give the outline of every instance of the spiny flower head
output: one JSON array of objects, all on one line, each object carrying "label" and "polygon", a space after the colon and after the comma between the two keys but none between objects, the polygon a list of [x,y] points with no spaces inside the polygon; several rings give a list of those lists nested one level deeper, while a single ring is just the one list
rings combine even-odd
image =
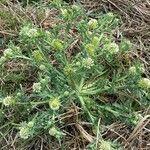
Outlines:
[{"label": "spiny flower head", "polygon": [[96,19],[91,19],[88,23],[89,30],[90,29],[96,29],[98,27],[98,23]]},{"label": "spiny flower head", "polygon": [[49,105],[52,110],[58,110],[60,108],[61,104],[59,99],[57,98],[55,98],[49,101]]},{"label": "spiny flower head", "polygon": [[34,93],[35,92],[41,92],[42,86],[41,88],[41,83],[34,83],[32,87]]},{"label": "spiny flower head", "polygon": [[140,79],[138,83],[139,87],[143,88],[144,89],[149,89],[150,87],[150,80],[147,78],[144,78]]}]

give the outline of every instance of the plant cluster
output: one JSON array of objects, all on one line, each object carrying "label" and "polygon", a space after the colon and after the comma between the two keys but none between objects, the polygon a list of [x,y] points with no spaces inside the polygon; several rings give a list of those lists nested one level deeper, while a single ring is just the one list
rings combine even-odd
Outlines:
[{"label": "plant cluster", "polygon": [[[114,120],[118,120],[128,124],[132,127],[137,124],[142,117],[140,113],[136,113],[149,104],[150,80],[144,77],[144,65],[137,61],[133,62],[130,58],[130,52],[132,49],[132,44],[122,36],[119,41],[114,36],[116,27],[119,27],[119,19],[113,13],[101,14],[97,19],[89,18],[81,7],[77,5],[69,6],[63,5],[58,1],[52,2],[52,7],[56,7],[59,12],[60,23],[48,30],[44,30],[35,26],[30,23],[25,24],[20,30],[19,36],[16,43],[11,42],[5,50],[0,58],[1,87],[0,103],[0,123],[1,127],[8,123],[17,129],[19,137],[25,140],[29,140],[40,134],[45,133],[55,137],[60,141],[65,134],[59,127],[62,122],[58,117],[66,111],[66,107],[70,107],[73,103],[82,108],[82,118],[93,124],[93,128],[97,126],[97,123],[100,117],[102,125],[107,125]],[[14,77],[18,75],[19,71],[24,73],[19,73],[22,78],[15,83],[16,79],[7,80],[6,75],[6,68],[9,62],[21,62],[24,61],[25,65],[29,64],[32,66],[26,69],[33,69],[35,75],[31,83],[25,83],[31,85],[29,89],[23,83],[29,79],[25,79],[24,72],[22,67],[16,72],[10,72]],[[110,147],[109,142],[103,141],[100,145],[100,149],[106,149],[106,147]],[[6,89],[6,85],[11,87],[7,88]]]}]

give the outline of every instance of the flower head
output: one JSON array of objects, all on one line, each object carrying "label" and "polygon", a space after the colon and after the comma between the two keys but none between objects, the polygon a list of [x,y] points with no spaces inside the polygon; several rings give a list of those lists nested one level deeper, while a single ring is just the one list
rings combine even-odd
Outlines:
[{"label": "flower head", "polygon": [[41,83],[34,83],[32,87],[34,93],[35,92],[40,92],[42,88],[41,85]]},{"label": "flower head", "polygon": [[21,127],[19,133],[20,137],[23,139],[28,139],[30,136],[30,128],[26,127]]},{"label": "flower head", "polygon": [[112,150],[112,147],[110,142],[102,140],[101,142],[100,149],[101,150]]},{"label": "flower head", "polygon": [[3,103],[5,106],[9,106],[15,103],[15,99],[11,96],[8,96],[3,99]]},{"label": "flower head", "polygon": [[54,49],[58,50],[62,50],[64,48],[63,41],[58,39],[54,39],[51,44]]},{"label": "flower head", "polygon": [[105,47],[106,51],[107,51],[111,54],[115,54],[119,52],[119,47],[116,43],[112,42],[114,43],[109,43],[105,45]]},{"label": "flower head", "polygon": [[98,27],[98,23],[96,19],[91,19],[88,23],[89,28],[92,29],[96,29]]},{"label": "flower head", "polygon": [[56,127],[52,127],[51,129],[50,127],[49,134],[52,136],[56,136],[58,133],[58,129],[57,131]]},{"label": "flower head", "polygon": [[9,48],[7,49],[5,49],[3,53],[3,54],[5,58],[9,58],[13,56],[13,50]]},{"label": "flower head", "polygon": [[62,16],[66,19],[70,18],[69,17],[69,13],[67,9],[61,9]]},{"label": "flower head", "polygon": [[28,26],[25,26],[21,29],[20,34],[22,36],[30,38],[35,38],[39,36],[39,33],[37,29],[36,28],[32,28],[30,25],[26,25]]},{"label": "flower head", "polygon": [[72,10],[76,12],[79,12],[81,8],[80,7],[80,6],[74,4],[73,6],[72,4]]},{"label": "flower head", "polygon": [[70,65],[66,65],[68,66],[65,66],[64,70],[64,74],[67,76],[71,76],[74,75],[75,71],[75,69]]},{"label": "flower head", "polygon": [[44,65],[40,65],[39,68],[40,70],[45,71],[46,70],[46,66]]},{"label": "flower head", "polygon": [[35,60],[38,61],[44,61],[44,56],[42,52],[38,50],[36,50],[32,52],[32,54]]},{"label": "flower head", "polygon": [[95,52],[95,46],[92,44],[87,44],[85,47],[85,49],[88,55],[90,56],[94,56]]},{"label": "flower head", "polygon": [[28,33],[28,37],[33,38],[40,36],[39,35],[38,30],[34,28],[30,28],[32,29],[29,29]]},{"label": "flower head", "polygon": [[99,46],[100,38],[96,36],[94,36],[92,40],[92,44],[96,47],[98,47]]},{"label": "flower head", "polygon": [[59,99],[57,98],[55,98],[49,101],[49,105],[52,110],[58,110],[60,108],[61,104]]},{"label": "flower head", "polygon": [[137,70],[135,66],[131,66],[129,69],[129,73],[135,75],[137,72]]},{"label": "flower head", "polygon": [[124,38],[121,42],[120,47],[121,50],[126,51],[130,50],[132,46],[131,42],[129,40],[125,39]]},{"label": "flower head", "polygon": [[6,63],[4,62],[8,59],[4,56],[0,57],[0,65],[4,63]]},{"label": "flower head", "polygon": [[142,78],[138,83],[139,87],[143,88],[144,89],[149,89],[150,87],[150,80],[147,78]]},{"label": "flower head", "polygon": [[92,66],[94,66],[94,62],[92,58],[88,57],[88,58],[83,59],[83,66],[88,69],[91,69]]}]

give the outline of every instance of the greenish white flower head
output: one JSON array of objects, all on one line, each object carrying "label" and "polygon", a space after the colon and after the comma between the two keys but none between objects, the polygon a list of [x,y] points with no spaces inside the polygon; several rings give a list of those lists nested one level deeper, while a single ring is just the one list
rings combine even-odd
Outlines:
[{"label": "greenish white flower head", "polygon": [[46,70],[46,66],[44,65],[40,65],[39,68],[40,70],[45,71]]},{"label": "greenish white flower head", "polygon": [[51,44],[54,49],[57,50],[62,50],[64,46],[63,43],[63,41],[59,39],[54,39]]},{"label": "greenish white flower head", "polygon": [[131,66],[129,69],[129,73],[135,75],[137,72],[137,70],[135,66]]},{"label": "greenish white flower head", "polygon": [[69,13],[67,9],[61,9],[62,16],[66,19],[68,19],[69,15]]},{"label": "greenish white flower head", "polygon": [[0,57],[0,65],[4,63],[6,63],[4,62],[8,59],[4,56]]},{"label": "greenish white flower head", "polygon": [[9,58],[13,56],[13,50],[9,48],[7,49],[5,49],[3,53],[3,54],[5,58]]},{"label": "greenish white flower head", "polygon": [[113,150],[113,149],[110,142],[102,140],[100,146],[100,150]]},{"label": "greenish white flower head", "polygon": [[41,92],[42,86],[41,88],[41,83],[34,83],[32,87],[33,91],[34,92],[38,92],[36,93]]},{"label": "greenish white flower head", "polygon": [[58,132],[58,131],[55,127],[51,127],[53,128],[50,128],[49,133],[51,136],[56,136]]},{"label": "greenish white flower head", "polygon": [[50,99],[49,104],[50,108],[55,111],[59,109],[61,105],[60,100],[57,98],[55,98],[51,100]]},{"label": "greenish white flower head", "polygon": [[38,30],[34,28],[30,28],[32,29],[29,29],[28,33],[28,37],[33,38],[40,36],[39,35]]},{"label": "greenish white flower head", "polygon": [[74,75],[74,74],[76,70],[70,65],[68,65],[64,67],[64,73],[66,76],[70,76]]},{"label": "greenish white flower head", "polygon": [[31,122],[28,122],[27,126],[30,128],[33,128],[34,124],[34,121],[29,121]]},{"label": "greenish white flower head", "polygon": [[20,137],[23,139],[28,139],[30,136],[30,128],[29,128],[25,126],[26,127],[21,127],[19,133]]},{"label": "greenish white flower head", "polygon": [[144,89],[149,89],[150,87],[150,80],[147,78],[144,78],[140,79],[138,84],[139,86],[140,87]]},{"label": "greenish white flower head", "polygon": [[112,42],[114,43],[109,43],[104,46],[106,50],[107,51],[111,54],[115,54],[119,52],[119,47],[116,43]]},{"label": "greenish white flower head", "polygon": [[92,44],[86,44],[85,47],[85,49],[88,55],[90,56],[94,56],[95,52],[95,46]]},{"label": "greenish white flower head", "polygon": [[32,53],[33,56],[36,61],[44,61],[44,56],[42,52],[38,50],[34,50]]},{"label": "greenish white flower head", "polygon": [[100,38],[96,36],[94,36],[92,40],[92,44],[96,47],[98,47],[99,46]]},{"label": "greenish white flower head", "polygon": [[92,66],[94,66],[94,62],[92,58],[88,57],[89,58],[84,58],[83,61],[83,66],[88,69],[91,69]]},{"label": "greenish white flower head", "polygon": [[90,29],[96,29],[98,26],[98,21],[95,19],[91,19],[88,23],[89,30]]},{"label": "greenish white flower head", "polygon": [[13,104],[14,104],[15,100],[12,96],[8,96],[4,98],[3,101],[2,101],[5,106],[9,106]]},{"label": "greenish white flower head", "polygon": [[73,6],[72,4],[72,9],[77,12],[80,11],[81,7],[80,9],[80,6],[74,4]]},{"label": "greenish white flower head", "polygon": [[28,37],[31,38],[35,38],[39,36],[38,30],[35,28],[33,28],[28,25],[29,26],[25,26],[21,29],[20,34],[22,36]]}]

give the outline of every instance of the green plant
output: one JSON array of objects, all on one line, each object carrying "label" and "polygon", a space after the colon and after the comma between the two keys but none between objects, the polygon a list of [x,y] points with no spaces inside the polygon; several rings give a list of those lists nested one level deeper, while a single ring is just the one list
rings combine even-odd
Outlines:
[{"label": "green plant", "polygon": [[[117,43],[113,35],[115,28],[119,25],[119,21],[116,16],[111,13],[101,15],[96,19],[89,19],[82,8],[76,5],[69,7],[56,1],[51,5],[57,8],[59,12],[60,23],[51,29],[46,31],[33,25],[32,23],[27,23],[21,28],[17,44],[10,44],[7,49],[5,49],[0,59],[0,66],[1,78],[4,82],[1,88],[1,108],[2,114],[6,121],[1,123],[2,127],[9,122],[19,130],[20,137],[24,139],[31,139],[43,132],[48,133],[56,138],[60,141],[65,134],[58,128],[62,121],[59,120],[59,116],[66,111],[65,107],[70,106],[72,102],[81,107],[83,112],[82,115],[86,121],[96,124],[97,123],[100,115],[104,124],[108,124],[114,119],[126,122],[132,126],[136,124],[139,121],[136,116],[134,120],[134,112],[140,110],[149,103],[147,96],[150,88],[150,80],[141,77],[144,70],[142,63],[132,62],[128,57],[132,47],[131,43],[123,37],[121,37],[121,42]],[[36,75],[33,78],[32,82],[27,83],[29,76],[25,76],[23,68],[20,68],[20,77],[18,82],[15,83],[17,74],[12,71],[13,79],[6,80],[5,73],[9,71],[5,68],[10,61],[22,61],[22,60],[26,62],[25,67],[28,63],[32,66],[26,69],[34,70]],[[10,86],[9,90],[5,88],[5,84],[9,81],[13,82],[13,88],[11,83],[8,85]],[[31,87],[27,89],[24,85],[24,82]],[[12,114],[8,116],[9,110],[12,110]],[[112,120],[106,118],[111,115]],[[129,112],[130,116],[126,116]]]}]

